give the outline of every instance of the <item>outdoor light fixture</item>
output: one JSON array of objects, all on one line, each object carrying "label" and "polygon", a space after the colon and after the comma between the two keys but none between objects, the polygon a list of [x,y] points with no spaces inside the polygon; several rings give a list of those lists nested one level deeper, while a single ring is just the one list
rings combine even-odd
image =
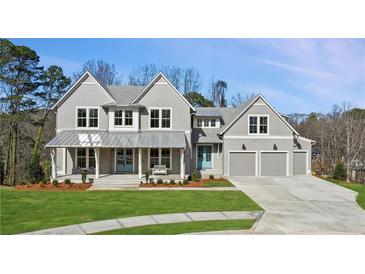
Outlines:
[{"label": "outdoor light fixture", "polygon": [[242,149],[245,150],[246,150],[246,148],[245,144],[242,144]]},{"label": "outdoor light fixture", "polygon": [[273,150],[278,150],[278,148],[276,144],[273,145]]}]

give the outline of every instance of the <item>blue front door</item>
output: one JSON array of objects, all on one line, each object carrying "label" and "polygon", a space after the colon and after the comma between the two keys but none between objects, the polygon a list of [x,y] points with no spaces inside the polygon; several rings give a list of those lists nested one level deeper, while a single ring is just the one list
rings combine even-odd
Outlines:
[{"label": "blue front door", "polygon": [[133,170],[133,149],[125,148],[121,148],[116,150],[116,172],[120,172],[125,173],[134,171]]},{"label": "blue front door", "polygon": [[198,158],[197,167],[199,170],[210,169],[212,168],[212,146],[198,146]]}]

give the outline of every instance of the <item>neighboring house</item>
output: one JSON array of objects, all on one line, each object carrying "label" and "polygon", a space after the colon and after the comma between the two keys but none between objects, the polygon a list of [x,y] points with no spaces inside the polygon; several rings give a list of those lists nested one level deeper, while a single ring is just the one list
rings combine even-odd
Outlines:
[{"label": "neighboring house", "polygon": [[184,178],[194,170],[198,170],[204,177],[212,174],[218,176],[290,176],[294,174],[311,174],[311,140],[301,137],[277,111],[260,95],[254,97],[237,108],[194,108],[176,89],[161,72],[146,86],[104,86],[87,71],[52,108],[56,113],[56,137],[45,146],[52,149],[52,177],[79,173],[85,168],[97,178],[102,174],[136,174],[140,179],[146,171],[150,170],[156,165],[166,166],[168,174],[174,174]]}]

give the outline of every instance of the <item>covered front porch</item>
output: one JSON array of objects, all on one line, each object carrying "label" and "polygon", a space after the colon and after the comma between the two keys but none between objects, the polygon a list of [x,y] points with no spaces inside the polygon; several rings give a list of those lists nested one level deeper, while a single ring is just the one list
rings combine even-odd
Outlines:
[{"label": "covered front porch", "polygon": [[[185,154],[185,137],[183,132],[149,132],[148,134],[136,133],[125,133],[95,132],[91,133],[74,131],[63,131],[46,145],[50,150],[52,162],[52,179],[69,179],[76,181],[81,180],[81,174],[85,169],[88,174],[87,178],[94,178],[95,182],[125,180],[141,180],[148,171],[155,179],[159,178],[168,179],[185,179],[185,163],[186,159]],[[161,165],[166,167],[167,175],[154,175],[152,171],[155,165]]]}]

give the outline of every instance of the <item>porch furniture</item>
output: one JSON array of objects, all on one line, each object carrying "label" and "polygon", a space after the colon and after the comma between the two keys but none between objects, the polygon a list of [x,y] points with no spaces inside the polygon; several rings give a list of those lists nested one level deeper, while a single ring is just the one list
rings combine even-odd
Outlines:
[{"label": "porch furniture", "polygon": [[155,175],[167,175],[167,169],[165,165],[154,165],[154,167],[152,169],[152,174]]}]

